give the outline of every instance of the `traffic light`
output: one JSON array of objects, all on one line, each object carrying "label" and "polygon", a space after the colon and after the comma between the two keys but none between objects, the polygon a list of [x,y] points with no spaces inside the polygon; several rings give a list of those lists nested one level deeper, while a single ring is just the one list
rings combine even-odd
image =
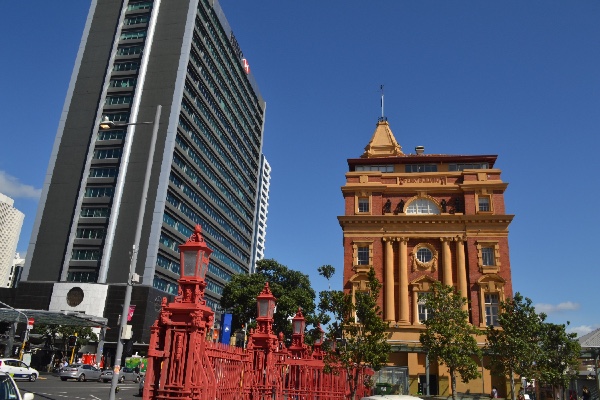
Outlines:
[{"label": "traffic light", "polygon": [[77,341],[77,336],[71,335],[68,339],[68,346],[70,347],[74,347],[76,345]]},{"label": "traffic light", "polygon": [[31,350],[30,345],[30,341],[26,341],[24,345],[24,351],[26,352],[30,352]]}]

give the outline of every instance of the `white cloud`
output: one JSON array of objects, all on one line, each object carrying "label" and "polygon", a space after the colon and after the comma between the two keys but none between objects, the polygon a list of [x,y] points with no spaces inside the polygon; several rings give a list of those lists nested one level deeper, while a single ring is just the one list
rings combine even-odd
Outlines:
[{"label": "white cloud", "polygon": [[578,310],[581,306],[577,303],[570,302],[566,302],[560,303],[556,305],[541,303],[535,305],[536,312],[540,313],[542,312],[548,314],[559,313],[565,311],[569,311]]},{"label": "white cloud", "polygon": [[594,327],[586,325],[582,325],[580,326],[574,326],[572,327],[568,326],[566,330],[568,331],[566,332],[573,332],[577,333],[578,337],[584,336],[585,335],[596,329]]},{"label": "white cloud", "polygon": [[39,199],[41,193],[41,189],[37,189],[30,185],[22,184],[24,183],[19,182],[18,178],[12,176],[8,174],[4,171],[0,170],[0,193],[1,193],[13,199],[18,198],[26,198]]}]

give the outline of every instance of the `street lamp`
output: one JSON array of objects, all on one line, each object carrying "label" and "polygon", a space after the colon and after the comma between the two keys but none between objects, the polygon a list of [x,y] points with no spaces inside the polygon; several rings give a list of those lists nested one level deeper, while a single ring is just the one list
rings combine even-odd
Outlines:
[{"label": "street lamp", "polygon": [[293,318],[292,320],[293,330],[293,334],[296,335],[303,335],[305,329],[305,325],[306,325],[304,316],[303,316],[301,308],[299,308],[296,314]]},{"label": "street lamp", "polygon": [[146,205],[149,184],[158,130],[161,111],[161,105],[157,105],[155,117],[153,122],[116,123],[105,117],[98,127],[103,130],[116,127],[147,124],[152,124],[153,126],[151,141],[146,167],[141,199],[131,259],[129,272],[121,316],[118,339],[110,391],[109,400],[114,400],[121,366],[121,361],[123,350],[123,345],[122,338],[127,326],[133,283],[138,282],[139,278],[135,271],[143,222],[144,213]]},{"label": "street lamp", "polygon": [[276,298],[272,294],[270,290],[268,282],[267,282],[262,292],[257,296],[258,318],[265,319],[272,319],[275,307],[275,302]]}]

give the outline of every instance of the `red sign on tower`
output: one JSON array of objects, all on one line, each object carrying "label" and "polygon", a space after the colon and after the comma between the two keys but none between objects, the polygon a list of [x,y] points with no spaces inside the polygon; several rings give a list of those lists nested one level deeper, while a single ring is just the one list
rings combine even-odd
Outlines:
[{"label": "red sign on tower", "polygon": [[30,330],[33,328],[34,322],[34,318],[28,318],[27,325],[27,329]]},{"label": "red sign on tower", "polygon": [[247,75],[248,74],[250,73],[250,67],[248,62],[247,59],[243,58],[242,60],[243,64],[243,67]]}]

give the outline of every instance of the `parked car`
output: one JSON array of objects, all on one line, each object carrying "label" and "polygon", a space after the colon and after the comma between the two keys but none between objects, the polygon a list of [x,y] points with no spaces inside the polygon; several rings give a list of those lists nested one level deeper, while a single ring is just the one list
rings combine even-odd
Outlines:
[{"label": "parked car", "polygon": [[71,364],[63,368],[60,374],[60,380],[65,381],[68,379],[75,379],[79,381],[93,380],[97,380],[100,378],[101,370],[91,365],[85,364],[75,363],[77,364]]},{"label": "parked car", "polygon": [[15,379],[27,379],[33,382],[39,377],[39,373],[36,369],[32,368],[28,365],[17,359],[7,358],[0,358],[0,372],[4,372],[10,375]]},{"label": "parked car", "polygon": [[0,399],[28,400],[33,400],[35,396],[31,393],[25,393],[22,397],[15,382],[12,377],[7,374],[3,372],[0,372]]},{"label": "parked car", "polygon": [[[121,383],[127,380],[128,381],[139,382],[140,376],[134,369],[128,368],[122,368],[119,373],[118,382]],[[106,383],[112,380],[113,371],[109,369],[103,371],[98,379]]]}]

